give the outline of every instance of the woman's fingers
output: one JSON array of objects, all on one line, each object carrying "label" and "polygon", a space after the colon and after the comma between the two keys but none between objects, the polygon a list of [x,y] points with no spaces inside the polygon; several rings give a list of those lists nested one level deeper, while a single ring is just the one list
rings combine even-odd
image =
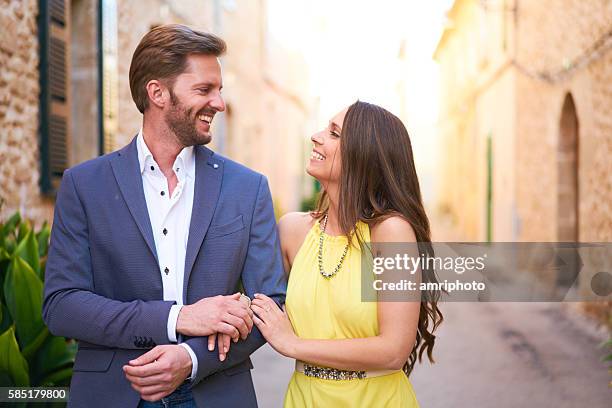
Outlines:
[{"label": "woman's fingers", "polygon": [[231,340],[232,340],[229,336],[225,335],[223,335],[222,338],[224,350],[226,354],[229,352],[231,344]]},{"label": "woman's fingers", "polygon": [[267,321],[266,314],[266,310],[262,307],[258,305],[252,305],[252,308],[254,312],[254,320],[257,316],[259,320],[265,322]]},{"label": "woman's fingers", "polygon": [[273,311],[280,310],[277,305],[272,299],[268,298],[264,299],[258,298],[252,301],[252,306],[254,305],[258,306],[267,311]]},{"label": "woman's fingers", "polygon": [[262,329],[266,326],[265,325],[264,321],[257,317],[257,315],[254,315],[253,319],[255,324],[260,330],[265,336],[265,334]]},{"label": "woman's fingers", "polygon": [[227,352],[229,351],[229,347],[226,347],[224,339],[224,338],[228,336],[224,334],[219,334],[218,338],[219,358],[220,361],[224,361],[226,357]]},{"label": "woman's fingers", "polygon": [[258,293],[253,296],[257,299],[269,300],[271,301],[273,300],[264,294],[260,294]]},{"label": "woman's fingers", "polygon": [[208,350],[210,351],[214,351],[217,338],[217,334],[215,333],[211,335],[209,335],[208,340]]}]

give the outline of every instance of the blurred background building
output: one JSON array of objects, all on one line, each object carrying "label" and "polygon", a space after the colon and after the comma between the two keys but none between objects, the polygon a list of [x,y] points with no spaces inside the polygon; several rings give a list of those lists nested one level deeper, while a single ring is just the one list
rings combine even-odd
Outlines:
[{"label": "blurred background building", "polygon": [[53,197],[64,169],[124,146],[138,133],[142,119],[131,98],[128,75],[132,54],[143,35],[153,27],[165,23],[180,23],[216,33],[226,40],[229,52],[222,58],[225,97],[228,109],[215,119],[213,149],[268,175],[277,210],[297,209],[303,196],[310,193],[312,182],[306,179],[303,168],[307,127],[312,120],[312,102],[307,95],[308,74],[300,54],[282,48],[268,32],[266,0],[238,2],[229,0],[152,0],[147,2],[114,0],[5,0],[0,11],[0,124],[0,181],[1,217],[18,210],[36,221],[52,219]]},{"label": "blurred background building", "polygon": [[448,23],[437,46],[434,57],[440,64],[441,86],[439,129],[441,150],[438,208],[450,217],[461,238],[476,241],[610,241],[612,237],[612,65],[612,2],[605,0],[569,0],[545,1],[505,0],[455,0],[448,14]]}]

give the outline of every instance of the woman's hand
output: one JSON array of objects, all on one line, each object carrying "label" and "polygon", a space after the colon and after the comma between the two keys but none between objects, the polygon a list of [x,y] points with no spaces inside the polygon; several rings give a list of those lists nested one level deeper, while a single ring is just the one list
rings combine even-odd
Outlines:
[{"label": "woman's hand", "polygon": [[214,333],[208,337],[208,351],[214,351],[216,342],[218,342],[218,346],[219,356],[220,361],[224,361],[226,358],[230,348],[231,341],[237,342],[239,338],[235,337],[233,340],[229,335],[222,333]]},{"label": "woman's hand", "polygon": [[295,358],[295,348],[299,339],[295,334],[285,310],[281,310],[275,302],[270,298],[262,294],[255,294],[255,298],[251,304],[251,308],[255,314],[253,317],[255,324],[268,342],[278,352],[287,357]]}]

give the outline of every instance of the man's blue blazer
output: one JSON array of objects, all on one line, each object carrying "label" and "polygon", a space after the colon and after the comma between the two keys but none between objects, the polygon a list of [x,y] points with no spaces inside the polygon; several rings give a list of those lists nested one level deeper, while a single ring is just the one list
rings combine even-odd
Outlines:
[{"label": "man's blue blazer", "polygon": [[[169,311],[174,302],[163,300],[162,284],[153,235],[146,204],[134,137],[129,145],[120,150],[79,165],[65,171],[57,197],[45,278],[43,317],[52,334],[78,340],[79,345],[71,384],[69,404],[75,407],[137,407],[140,397],[131,387],[122,370],[123,365],[156,345],[168,344],[167,325]],[[248,295],[263,293],[284,304],[286,285],[270,191],[265,177],[202,146],[195,146],[196,174],[193,207],[186,253],[184,286],[183,291],[185,304],[192,304],[202,298],[235,293],[241,284]],[[256,407],[257,403],[250,373],[252,365],[248,356],[266,341],[255,326],[248,338],[232,344],[227,359],[220,363],[217,350],[208,352],[207,337],[185,339],[197,356],[199,367],[191,388],[198,407]]]}]

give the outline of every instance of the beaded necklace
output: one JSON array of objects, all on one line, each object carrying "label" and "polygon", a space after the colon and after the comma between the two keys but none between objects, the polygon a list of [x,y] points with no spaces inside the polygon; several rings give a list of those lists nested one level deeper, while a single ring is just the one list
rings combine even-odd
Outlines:
[{"label": "beaded necklace", "polygon": [[350,243],[348,241],[340,258],[339,262],[331,273],[324,270],[323,265],[323,247],[326,225],[327,227],[328,214],[326,214],[320,227],[321,228],[318,249],[318,265],[320,274],[325,278],[329,279],[338,273],[342,265],[347,254]]}]

